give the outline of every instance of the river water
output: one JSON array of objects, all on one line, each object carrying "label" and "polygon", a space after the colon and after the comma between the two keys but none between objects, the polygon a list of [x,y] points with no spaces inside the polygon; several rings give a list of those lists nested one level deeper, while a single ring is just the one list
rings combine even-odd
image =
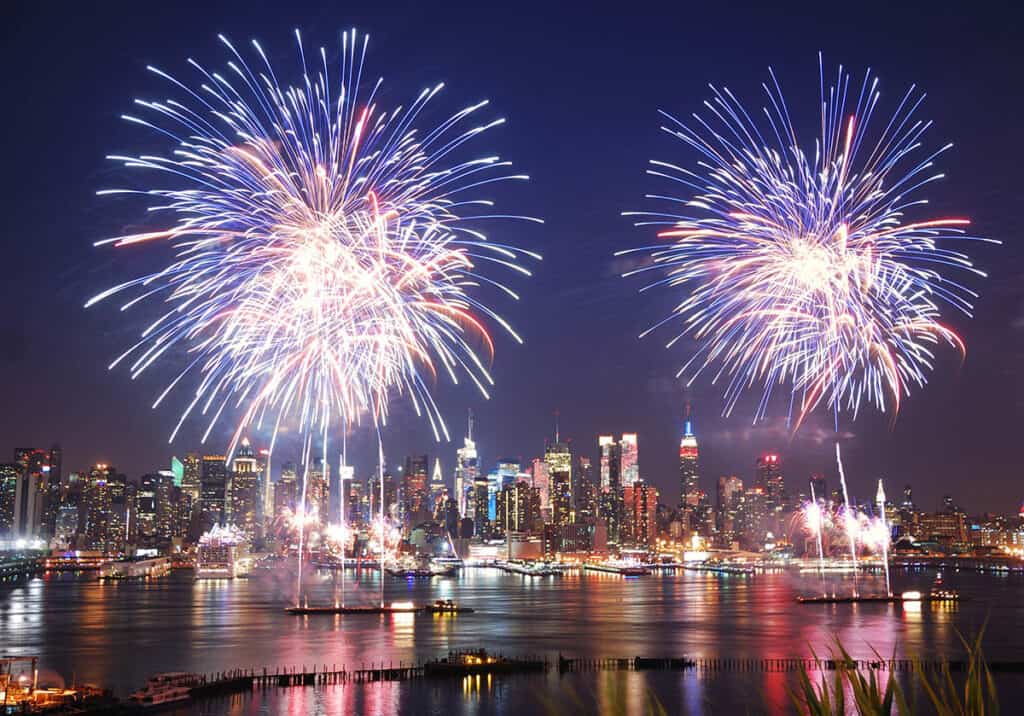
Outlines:
[{"label": "river water", "polygon": [[[989,660],[1024,660],[1024,576],[947,572],[944,581],[964,597],[960,605],[799,605],[794,596],[821,591],[818,579],[789,573],[722,575],[685,571],[631,578],[595,573],[534,579],[481,568],[464,570],[457,578],[411,581],[385,576],[386,601],[426,602],[449,597],[476,612],[454,616],[410,615],[290,616],[283,611],[294,590],[294,578],[283,570],[232,581],[195,581],[188,571],[146,581],[98,583],[92,575],[55,574],[0,587],[0,652],[39,655],[43,679],[105,684],[124,696],[156,672],[182,670],[207,673],[231,669],[321,664],[354,667],[375,662],[421,661],[443,655],[450,649],[480,648],[512,655],[593,657],[674,656],[765,659],[825,654],[836,636],[855,658],[890,655],[930,658],[962,655],[957,632],[973,636],[987,623],[985,646]],[[394,713],[479,714],[559,713],[596,711],[641,713],[653,698],[671,713],[768,713],[786,710],[791,676],[777,673],[690,672],[619,672],[503,677],[458,682],[426,681],[264,690],[195,705],[181,714],[273,714]],[[380,591],[377,572],[348,575],[347,604],[374,603]],[[331,572],[309,574],[307,589],[309,604],[332,604],[335,591]],[[894,573],[894,590],[928,589],[936,575],[928,570]],[[1024,696],[1024,675],[999,677],[1004,698]],[[861,592],[883,589],[881,577],[861,578]]]}]

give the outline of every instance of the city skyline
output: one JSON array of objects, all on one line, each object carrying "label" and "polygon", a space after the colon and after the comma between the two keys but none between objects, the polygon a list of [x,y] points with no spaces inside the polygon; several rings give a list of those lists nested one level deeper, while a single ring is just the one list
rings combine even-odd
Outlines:
[{"label": "city skyline", "polygon": [[[751,43],[742,64],[697,34],[692,48],[661,47],[657,28],[644,27],[652,42],[621,33],[621,41],[643,51],[644,64],[621,68],[597,52],[601,70],[636,81],[619,84],[628,97],[607,116],[596,112],[604,83],[592,80],[573,57],[558,55],[563,63],[540,63],[508,44],[501,47],[517,58],[524,73],[512,73],[488,53],[478,52],[482,66],[462,75],[465,48],[429,54],[431,73],[403,72],[395,79],[404,90],[435,74],[452,79],[458,99],[475,100],[475,72],[488,76],[492,103],[509,116],[509,128],[497,140],[539,181],[521,190],[520,203],[548,219],[546,228],[516,233],[517,241],[546,255],[510,318],[527,328],[525,348],[499,344],[493,400],[479,401],[467,390],[444,391],[438,402],[455,436],[468,406],[480,416],[477,441],[485,453],[532,456],[552,410],[560,409],[567,433],[588,444],[595,435],[633,431],[641,435],[648,473],[663,493],[673,489],[683,390],[671,377],[685,354],[661,350],[658,340],[636,341],[648,309],[655,313],[669,303],[665,298],[637,298],[634,285],[617,277],[623,267],[611,254],[643,239],[617,212],[634,207],[652,186],[642,178],[643,154],[660,155],[673,151],[656,133],[656,108],[684,110],[704,94],[703,78],[727,78],[745,88],[751,65],[785,67],[784,84],[801,95],[819,47],[801,33],[809,18],[783,30],[790,43],[760,41],[755,10],[742,21]],[[17,146],[12,155],[29,179],[7,188],[16,205],[23,185],[53,185],[66,199],[67,215],[49,217],[40,230],[17,212],[15,229],[37,240],[12,246],[14,263],[28,267],[4,287],[6,305],[19,305],[18,296],[30,294],[37,299],[6,321],[5,372],[21,377],[9,386],[10,400],[26,409],[0,417],[0,431],[12,445],[46,445],[59,440],[72,463],[118,462],[132,474],[143,474],[160,455],[173,422],[171,413],[149,410],[149,399],[161,382],[144,377],[132,384],[105,369],[129,334],[116,316],[80,311],[81,300],[114,275],[112,265],[91,254],[90,243],[132,221],[128,211],[102,206],[92,194],[92,178],[112,173],[102,160],[106,147],[69,147],[60,140],[29,157]],[[923,499],[936,502],[967,476],[981,475],[992,508],[1016,499],[1013,431],[1024,413],[1015,366],[1021,351],[1019,322],[1021,255],[1011,245],[979,251],[979,264],[993,276],[982,288],[977,321],[960,324],[969,346],[965,364],[941,357],[928,390],[916,394],[891,426],[887,416],[865,415],[843,429],[857,437],[843,443],[852,491],[866,496],[879,476],[894,484],[914,483]],[[935,60],[941,51],[928,45],[908,55],[893,43],[867,52],[860,41],[878,28],[855,17],[845,40],[829,50],[826,58],[858,68],[874,64],[891,95],[913,79],[944,102],[926,105],[940,135],[958,139],[947,182],[936,186],[933,202],[951,210],[969,206],[983,234],[1012,240],[1017,221],[1006,209],[1006,181],[1012,162],[998,151],[1007,133],[996,120],[1017,97],[989,98],[964,77],[1000,78],[1002,45],[991,42],[952,72]],[[816,414],[789,443],[782,404],[775,406],[767,423],[751,427],[752,406],[740,404],[729,419],[718,416],[719,390],[699,380],[691,389],[701,428],[701,454],[708,474],[733,474],[744,464],[744,454],[776,449],[803,473],[830,471],[830,419]],[[135,31],[118,36],[118,52],[98,50],[87,72],[111,78],[110,85],[77,100],[99,109],[80,116],[83,134],[108,135],[115,146],[127,146],[137,137],[116,120],[134,90],[151,90],[142,67],[151,60],[171,63],[181,54],[162,29],[183,23],[171,13],[159,23],[120,11],[117,16]],[[602,158],[585,157],[581,143],[571,143],[565,157],[554,158],[528,138],[541,127],[565,130],[598,114],[595,132],[621,127],[638,146],[609,148]],[[279,15],[258,9],[242,19],[226,7],[210,11],[208,38],[187,34],[204,59],[216,30],[227,29],[233,37],[260,36],[280,58],[290,51]],[[408,406],[396,405],[386,438],[387,452],[435,451],[426,427],[414,421]],[[363,26],[388,45],[414,33],[422,11],[407,8],[400,23],[381,28],[386,10],[354,10],[344,24]],[[532,100],[532,90],[550,70],[564,83],[581,76],[577,102],[551,111]],[[573,26],[567,13],[554,9],[548,43],[561,31],[575,43],[593,42],[606,27],[598,17]],[[973,17],[958,32],[1001,36],[1007,30],[989,18]],[[170,451],[181,452],[198,443],[202,425],[189,423]],[[897,16],[942,31],[952,20],[942,15],[920,19],[910,10],[896,10]],[[53,183],[30,180],[58,157],[67,168]],[[579,186],[589,200],[551,198],[550,185]],[[471,27],[487,27],[494,17],[484,8],[459,17]],[[372,436],[353,435],[353,455],[373,454]],[[53,38],[73,53],[86,50],[58,27]],[[33,27],[44,20],[22,7],[21,21]],[[211,449],[227,442],[226,432],[213,433]],[[576,249],[581,236],[596,237],[582,253]],[[6,51],[26,55],[16,37]],[[968,181],[970,175],[992,178],[988,184]],[[305,15],[296,9],[294,25],[303,27]],[[41,262],[36,245],[55,258]],[[106,23],[102,12],[85,22]],[[674,68],[677,62],[688,69],[682,78]],[[944,449],[951,435],[959,449]]]}]

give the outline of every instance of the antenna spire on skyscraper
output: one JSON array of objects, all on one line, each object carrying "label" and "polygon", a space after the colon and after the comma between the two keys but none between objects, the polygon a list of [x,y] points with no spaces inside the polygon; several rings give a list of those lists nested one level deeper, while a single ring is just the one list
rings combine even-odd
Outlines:
[{"label": "antenna spire on skyscraper", "polygon": [[467,439],[472,440],[472,437],[474,420],[472,408],[469,408],[468,413],[468,432]]},{"label": "antenna spire on skyscraper", "polygon": [[555,422],[555,442],[556,444],[560,442],[559,417],[560,413],[557,407],[554,412]]}]

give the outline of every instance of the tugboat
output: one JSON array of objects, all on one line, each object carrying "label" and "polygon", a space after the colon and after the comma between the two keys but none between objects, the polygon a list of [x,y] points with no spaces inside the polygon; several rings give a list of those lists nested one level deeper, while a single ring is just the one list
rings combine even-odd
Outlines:
[{"label": "tugboat", "polygon": [[938,573],[929,593],[928,601],[951,602],[955,602],[960,600],[959,593],[955,590],[949,588],[944,585],[941,571]]},{"label": "tugboat", "polygon": [[429,676],[462,676],[482,674],[501,673],[538,672],[546,668],[545,661],[537,659],[514,659],[501,656],[490,655],[483,649],[472,651],[450,651],[447,657],[424,664],[424,675]]},{"label": "tugboat", "polygon": [[424,611],[430,614],[447,614],[470,613],[474,612],[474,609],[466,607],[460,607],[451,599],[444,600],[438,599],[431,605],[425,606]]},{"label": "tugboat", "polygon": [[167,672],[150,677],[145,687],[131,694],[130,701],[144,708],[153,708],[169,704],[190,700],[190,691],[199,682],[199,677],[195,674],[183,672]]}]

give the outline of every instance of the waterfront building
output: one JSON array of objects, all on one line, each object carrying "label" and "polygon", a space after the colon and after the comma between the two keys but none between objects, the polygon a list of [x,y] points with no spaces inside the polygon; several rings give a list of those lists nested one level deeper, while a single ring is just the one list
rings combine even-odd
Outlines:
[{"label": "waterfront building", "polygon": [[0,538],[13,536],[16,499],[20,471],[16,463],[0,463]]},{"label": "waterfront building", "polygon": [[96,465],[90,470],[84,493],[86,519],[83,536],[84,548],[109,553],[118,553],[123,551],[128,534],[128,509],[126,491],[127,482],[125,476],[117,472],[113,466],[101,463]]},{"label": "waterfront building", "polygon": [[576,522],[562,525],[554,524],[544,524],[542,547],[545,555],[554,556],[558,554],[577,553],[583,554],[591,552],[594,547],[594,536],[595,526]]}]

